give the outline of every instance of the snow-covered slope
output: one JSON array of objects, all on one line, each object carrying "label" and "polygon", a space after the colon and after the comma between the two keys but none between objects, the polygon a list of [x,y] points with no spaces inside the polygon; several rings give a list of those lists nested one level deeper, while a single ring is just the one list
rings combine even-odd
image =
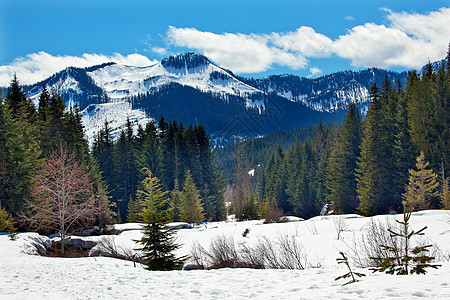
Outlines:
[{"label": "snow-covered slope", "polygon": [[[360,241],[372,222],[393,222],[402,216],[387,215],[365,218],[352,215],[317,217],[305,221],[275,224],[264,224],[260,221],[209,223],[193,229],[182,229],[177,232],[178,240],[182,245],[177,254],[181,255],[188,254],[195,242],[208,249],[210,240],[221,236],[230,237],[238,244],[252,244],[265,237],[276,243],[281,235],[295,239],[301,248],[302,260],[306,266],[305,270],[245,269],[230,269],[162,272],[144,270],[141,265],[133,266],[132,262],[103,257],[71,258],[51,258],[27,254],[31,248],[31,244],[40,238],[35,234],[19,234],[17,241],[10,241],[6,235],[0,235],[0,299],[7,299],[176,299],[450,299],[450,246],[449,242],[450,230],[449,211],[435,210],[413,213],[411,220],[411,229],[416,230],[428,226],[420,240],[413,242],[433,244],[432,254],[442,266],[436,270],[429,268],[426,275],[416,275],[398,276],[372,272],[367,268],[356,267],[352,249],[360,250]],[[117,226],[125,230],[114,239],[118,249],[136,249],[135,241],[143,236],[138,224],[124,224]],[[342,286],[348,279],[334,280],[348,271],[345,266],[336,263],[340,250],[347,254],[354,271],[366,274],[356,283]],[[337,240],[336,223],[340,220],[345,222],[345,229]],[[241,236],[245,229],[250,229],[247,237]],[[103,237],[91,237],[91,239],[100,239]]]},{"label": "snow-covered slope", "polygon": [[140,123],[144,128],[146,123],[152,119],[147,117],[144,111],[135,109],[134,110],[129,102],[115,102],[111,103],[97,104],[91,104],[82,111],[82,121],[85,128],[85,134],[91,144],[92,144],[97,133],[104,128],[106,120],[108,122],[110,127],[112,136],[114,139],[118,138],[120,131],[126,128],[127,118],[131,121],[134,129],[136,129]]},{"label": "snow-covered slope", "polygon": [[[253,94],[262,94],[261,91],[246,84],[240,81],[227,71],[211,63],[206,57],[193,53],[181,54],[183,55],[172,56],[155,65],[147,67],[134,67],[119,65],[110,65],[87,73],[99,87],[101,87],[112,100],[122,101],[128,97],[141,94],[157,92],[159,87],[173,83],[177,83],[184,86],[188,86],[204,92],[218,94],[223,96],[230,95],[238,96],[244,99],[251,99]],[[255,102],[248,102],[255,106]]]},{"label": "snow-covered slope", "polygon": [[387,75],[394,86],[396,86],[397,78],[403,86],[405,86],[407,77],[407,72],[398,73],[376,68],[357,71],[344,71],[312,79],[289,75],[270,76],[266,78],[252,79],[240,78],[247,83],[267,93],[276,93],[277,95],[305,105],[317,111],[328,112],[332,112],[346,110],[351,102],[356,104],[364,114],[370,101],[368,92],[371,86],[376,82],[379,87]]}]

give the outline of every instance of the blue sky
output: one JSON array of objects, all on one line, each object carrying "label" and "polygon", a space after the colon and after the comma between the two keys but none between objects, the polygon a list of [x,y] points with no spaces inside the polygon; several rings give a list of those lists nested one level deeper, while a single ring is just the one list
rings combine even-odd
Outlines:
[{"label": "blue sky", "polygon": [[450,38],[450,1],[416,0],[405,1],[301,0],[256,1],[234,0],[219,1],[129,0],[125,1],[107,0],[79,0],[75,1],[35,0],[0,0],[0,85],[16,71],[25,83],[52,73],[57,69],[72,64],[81,66],[109,60],[138,65],[150,64],[176,53],[195,52],[206,55],[214,62],[241,75],[254,77],[287,73],[303,76],[318,76],[346,69],[360,69],[373,66],[401,70],[417,67],[424,62],[444,58]]}]

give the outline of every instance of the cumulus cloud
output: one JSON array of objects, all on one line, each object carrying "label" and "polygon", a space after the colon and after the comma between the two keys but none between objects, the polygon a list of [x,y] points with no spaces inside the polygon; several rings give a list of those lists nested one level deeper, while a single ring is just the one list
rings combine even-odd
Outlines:
[{"label": "cumulus cloud", "polygon": [[31,84],[45,79],[57,72],[58,72],[70,66],[79,67],[86,67],[100,64],[108,62],[114,62],[118,64],[137,66],[147,66],[156,63],[156,61],[149,60],[147,57],[139,54],[122,55],[117,53],[111,56],[96,54],[84,54],[81,56],[55,56],[42,51],[38,53],[33,53],[16,59],[9,65],[0,66],[0,86],[7,86],[15,73],[22,84]]},{"label": "cumulus cloud", "polygon": [[284,34],[272,33],[270,41],[272,41],[275,46],[280,48],[284,51],[291,52],[295,52],[307,57],[324,57],[329,56],[332,52],[332,47],[333,41],[329,38],[324,35],[317,33],[314,29],[310,27],[302,26],[295,31]]},{"label": "cumulus cloud", "polygon": [[[303,69],[308,67],[309,58],[329,57],[333,55],[350,60],[351,65],[358,67],[378,67],[387,68],[397,66],[411,68],[419,67],[430,61],[442,59],[445,55],[450,36],[450,8],[443,8],[439,10],[424,14],[401,12],[394,12],[386,9],[388,24],[367,23],[353,27],[337,39],[333,40],[309,27],[303,26],[294,31],[285,33],[257,34],[225,33],[220,34],[204,31],[200,31],[194,28],[182,28],[170,27],[167,35],[170,43],[176,46],[185,47],[199,51],[219,64],[238,73],[253,73],[265,71],[274,65],[287,66],[293,69]],[[353,19],[348,15],[347,20]]]},{"label": "cumulus cloud", "polygon": [[341,57],[350,59],[353,66],[360,66],[367,67],[374,66],[386,68],[393,66],[399,66],[412,68],[422,66],[430,60],[432,61],[442,59],[445,55],[450,36],[450,8],[442,8],[438,11],[432,12],[427,15],[419,14],[409,14],[405,12],[398,13],[387,10],[390,23],[388,26],[369,23],[352,28],[348,33],[339,37],[334,43],[334,52]]},{"label": "cumulus cloud", "polygon": [[309,78],[317,76],[322,74],[322,70],[320,68],[316,67],[313,67],[309,69],[310,75],[307,77]]},{"label": "cumulus cloud", "polygon": [[265,71],[270,68],[272,64],[277,64],[291,67],[295,69],[301,68],[306,65],[306,61],[304,57],[283,50],[269,45],[270,36],[251,34],[251,35],[227,33],[219,34],[200,31],[194,28],[180,28],[170,27],[168,33],[169,42],[177,46],[186,47],[200,51],[209,58],[221,65],[234,71],[240,73],[253,73]]}]

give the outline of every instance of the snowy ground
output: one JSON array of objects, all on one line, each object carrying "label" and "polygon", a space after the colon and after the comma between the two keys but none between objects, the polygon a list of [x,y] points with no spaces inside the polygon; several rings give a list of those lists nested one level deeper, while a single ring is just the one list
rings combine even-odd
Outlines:
[{"label": "snowy ground", "polygon": [[[426,275],[393,276],[382,273],[373,273],[366,268],[355,270],[367,274],[358,283],[342,286],[345,280],[335,281],[334,278],[345,273],[346,269],[336,263],[340,250],[350,254],[349,247],[365,233],[364,229],[372,219],[384,222],[388,219],[399,218],[401,216],[379,216],[372,218],[364,218],[353,215],[343,216],[347,227],[340,240],[337,240],[337,216],[318,217],[305,221],[277,224],[264,224],[260,221],[211,223],[194,229],[183,229],[178,231],[179,241],[183,245],[178,254],[188,254],[193,243],[197,241],[207,249],[210,239],[220,235],[233,236],[236,242],[252,243],[263,235],[275,240],[281,235],[293,236],[303,245],[305,260],[310,267],[304,270],[268,270],[234,269],[158,272],[148,271],[139,266],[134,267],[132,262],[103,257],[75,258],[50,258],[27,254],[30,250],[30,242],[37,234],[20,234],[16,241],[10,241],[7,235],[0,235],[0,299],[247,299],[395,299],[450,299],[450,211],[427,211],[414,213],[411,220],[413,229],[419,229],[427,225],[424,240],[438,246],[439,250],[434,252],[443,266],[437,270],[430,269]],[[124,224],[117,226],[125,230],[115,238],[118,247],[131,248],[137,247],[132,240],[140,238],[141,234],[138,224]],[[246,228],[251,230],[245,239],[242,234]]]}]

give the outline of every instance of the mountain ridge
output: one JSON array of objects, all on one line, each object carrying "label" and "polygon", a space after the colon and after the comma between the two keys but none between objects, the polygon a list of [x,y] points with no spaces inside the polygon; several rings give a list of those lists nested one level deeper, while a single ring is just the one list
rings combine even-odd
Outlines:
[{"label": "mountain ridge", "polygon": [[[122,112],[113,113],[111,108],[126,109],[133,118],[144,115],[146,119],[151,118],[156,119],[163,115],[168,120],[176,119],[185,124],[202,122],[212,135],[226,138],[239,133],[248,138],[267,134],[279,130],[288,130],[304,126],[316,125],[319,120],[326,122],[340,121],[350,103],[356,103],[363,113],[369,104],[368,90],[374,82],[381,82],[386,75],[394,82],[399,78],[404,85],[407,76],[406,72],[399,73],[375,68],[358,71],[343,71],[311,79],[294,75],[274,75],[264,78],[246,78],[234,75],[232,71],[217,66],[206,57],[195,53],[186,53],[168,57],[160,62],[147,67],[135,67],[110,63],[84,68],[69,67],[38,83],[24,87],[24,91],[36,104],[40,92],[44,85],[59,92],[66,101],[66,105],[71,106],[78,104],[83,112],[84,125],[96,124],[95,128],[86,127],[91,142],[102,121],[93,121],[88,118],[103,118],[107,120],[115,116],[116,129],[121,129],[126,121]],[[108,111],[104,116],[100,113],[92,114],[93,111],[99,112]],[[101,107],[109,103],[117,103],[106,107]],[[140,123],[139,118],[135,122],[136,126]],[[119,103],[128,103],[131,105],[123,105]]]}]

